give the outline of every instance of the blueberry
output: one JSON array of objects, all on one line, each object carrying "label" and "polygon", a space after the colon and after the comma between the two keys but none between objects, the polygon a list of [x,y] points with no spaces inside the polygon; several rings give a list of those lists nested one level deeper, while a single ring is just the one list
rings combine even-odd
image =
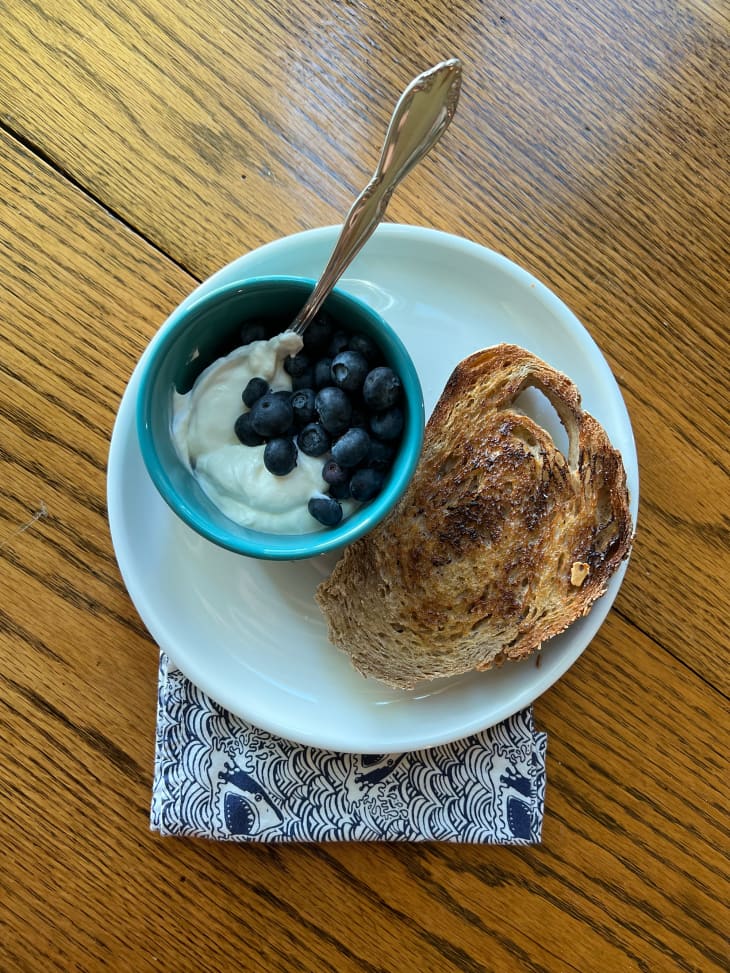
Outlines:
[{"label": "blueberry", "polygon": [[365,466],[385,473],[391,467],[396,451],[394,445],[375,439],[371,439],[369,452],[365,462]]},{"label": "blueberry", "polygon": [[331,484],[329,487],[329,495],[334,498],[340,501],[350,499],[351,495],[350,488],[350,482],[349,479],[341,484]]},{"label": "blueberry", "polygon": [[292,390],[297,391],[314,387],[314,370],[311,366],[305,372],[300,375],[292,377]]},{"label": "blueberry", "polygon": [[284,369],[290,376],[295,377],[303,375],[311,366],[310,360],[304,353],[300,352],[294,356],[287,356],[284,360],[283,365]]},{"label": "blueberry", "polygon": [[250,412],[252,428],[262,437],[271,438],[279,436],[286,432],[293,423],[293,412],[288,392],[285,397],[278,393],[269,392],[255,402]]},{"label": "blueberry", "polygon": [[308,510],[311,516],[324,526],[331,527],[337,526],[342,519],[343,513],[340,503],[332,497],[322,495],[310,498],[308,505]]},{"label": "blueberry", "polygon": [[363,396],[366,406],[371,410],[381,412],[395,405],[400,398],[402,386],[399,378],[388,366],[379,366],[368,373],[363,386]]},{"label": "blueberry", "polygon": [[272,474],[278,476],[284,476],[293,470],[297,463],[297,448],[291,438],[272,438],[266,444],[263,457],[265,467]]},{"label": "blueberry", "polygon": [[329,357],[333,358],[348,348],[350,341],[350,335],[346,332],[342,330],[338,330],[333,335],[328,346],[327,351]]},{"label": "blueberry", "polygon": [[363,334],[354,334],[350,337],[348,346],[352,351],[356,351],[364,356],[371,366],[375,365],[383,358],[379,348],[371,338]]},{"label": "blueberry", "polygon": [[291,397],[291,404],[293,412],[295,424],[299,429],[310,423],[315,421],[316,417],[315,400],[315,392],[311,387],[295,391]]},{"label": "blueberry", "polygon": [[331,441],[329,435],[320,423],[315,422],[307,425],[299,432],[297,439],[297,444],[300,450],[307,455],[316,457],[324,454],[329,450]]},{"label": "blueberry", "polygon": [[350,399],[343,390],[331,385],[320,390],[317,394],[315,404],[321,425],[333,436],[340,435],[346,431],[349,426],[352,410]]},{"label": "blueberry", "polygon": [[247,412],[240,415],[236,421],[234,427],[235,434],[244,445],[252,447],[261,445],[264,441],[263,437],[253,430],[251,413]]},{"label": "blueberry", "polygon": [[331,487],[336,487],[343,486],[349,483],[350,476],[350,472],[339,465],[334,460],[330,460],[324,464],[322,472],[322,478]]},{"label": "blueberry", "polygon": [[259,321],[252,321],[244,324],[241,329],[240,334],[241,345],[245,345],[255,341],[267,339],[267,330],[265,324]]},{"label": "blueberry", "polygon": [[395,440],[401,435],[404,425],[404,417],[402,409],[397,406],[385,411],[372,415],[370,419],[370,427],[372,432],[378,439],[385,440]]},{"label": "blueberry", "polygon": [[378,471],[367,468],[358,470],[354,473],[350,481],[350,491],[353,499],[363,502],[373,499],[381,490],[384,482],[384,474]]},{"label": "blueberry", "polygon": [[242,401],[247,407],[251,408],[256,401],[269,391],[269,385],[262,377],[254,377],[249,380],[242,394]]},{"label": "blueberry", "polygon": [[347,430],[332,446],[332,458],[339,466],[353,468],[363,461],[370,451],[370,437],[364,428],[356,427]]},{"label": "blueberry", "polygon": [[331,384],[331,377],[330,373],[332,362],[332,358],[328,357],[324,357],[317,361],[314,368],[314,388],[319,389]]},{"label": "blueberry", "polygon": [[363,355],[356,351],[346,350],[337,355],[332,361],[331,372],[332,379],[335,385],[349,392],[353,392],[361,388],[369,371],[369,366],[367,360]]},{"label": "blueberry", "polygon": [[332,324],[326,315],[320,314],[311,323],[307,328],[303,336],[304,349],[310,354],[315,357],[323,353],[327,347],[331,339],[333,330]]},{"label": "blueberry", "polygon": [[[291,408],[291,400],[293,393],[288,390],[284,389],[282,390],[270,390],[269,395],[284,403]],[[293,412],[292,408],[292,420],[288,429],[292,431],[294,427]],[[290,435],[293,433],[285,429],[283,432],[276,434],[279,435]]]}]

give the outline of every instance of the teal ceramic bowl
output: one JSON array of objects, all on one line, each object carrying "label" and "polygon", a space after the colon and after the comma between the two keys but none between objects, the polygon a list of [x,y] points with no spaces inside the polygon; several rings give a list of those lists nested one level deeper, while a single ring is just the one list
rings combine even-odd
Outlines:
[{"label": "teal ceramic bowl", "polygon": [[236,347],[242,323],[249,319],[271,318],[285,324],[293,320],[313,288],[314,281],[292,277],[264,277],[227,285],[175,310],[151,342],[140,364],[141,377],[137,406],[137,430],[142,456],[153,483],[170,508],[191,528],[210,541],[233,552],[262,559],[289,560],[306,558],[340,548],[367,533],[387,515],[406,489],[420,457],[424,431],[424,407],[420,382],[410,355],[391,327],[362,301],[335,289],[322,308],[345,330],[362,332],[377,342],[389,364],[402,379],[405,403],[405,427],[398,453],[381,494],[358,508],[337,526],[300,534],[271,534],[240,526],[228,518],[212,503],[176,451],[171,432],[173,413],[173,392],[186,393],[207,366]]}]

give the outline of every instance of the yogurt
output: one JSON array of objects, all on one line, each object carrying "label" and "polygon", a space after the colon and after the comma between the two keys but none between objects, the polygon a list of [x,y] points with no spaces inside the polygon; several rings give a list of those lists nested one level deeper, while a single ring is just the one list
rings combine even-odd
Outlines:
[{"label": "yogurt", "polygon": [[190,468],[207,496],[226,516],[240,525],[271,533],[308,533],[322,528],[306,510],[310,497],[329,489],[322,477],[323,457],[313,458],[299,451],[295,468],[285,476],[275,476],[266,469],[263,461],[264,445],[252,447],[241,444],[234,432],[235,421],[244,409],[240,397],[251,377],[263,377],[273,389],[291,390],[291,379],[282,366],[285,358],[302,350],[302,337],[288,331],[267,341],[256,341],[241,347],[213,363],[201,373],[191,390],[183,396],[174,392],[172,434],[178,454]]}]

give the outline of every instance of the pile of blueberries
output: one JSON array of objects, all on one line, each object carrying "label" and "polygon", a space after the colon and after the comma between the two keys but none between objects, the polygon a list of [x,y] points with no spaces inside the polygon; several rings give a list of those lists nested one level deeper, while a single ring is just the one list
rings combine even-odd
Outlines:
[{"label": "pile of blueberries", "polygon": [[[360,333],[349,333],[335,326],[323,313],[310,324],[303,337],[304,346],[298,354],[285,359],[284,368],[292,379],[292,391],[272,390],[263,378],[253,377],[243,391],[242,400],[247,409],[235,422],[235,434],[245,446],[265,445],[263,462],[271,474],[284,477],[296,467],[298,452],[323,459],[323,477],[329,492],[309,498],[308,513],[324,526],[334,527],[343,519],[342,501],[351,498],[362,503],[373,499],[379,493],[395,457],[404,427],[401,379],[384,361],[381,351],[369,337]],[[266,325],[254,323],[244,326],[241,335],[242,344],[269,337]]]}]

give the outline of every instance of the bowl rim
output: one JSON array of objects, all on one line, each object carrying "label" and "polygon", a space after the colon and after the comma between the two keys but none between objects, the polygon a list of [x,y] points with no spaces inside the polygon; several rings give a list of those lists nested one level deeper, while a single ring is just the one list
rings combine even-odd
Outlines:
[{"label": "bowl rim", "polygon": [[[399,335],[383,317],[362,299],[335,287],[323,305],[333,298],[341,304],[352,305],[386,335],[388,350],[398,357],[408,405],[406,423],[400,450],[392,469],[386,489],[377,497],[356,510],[336,527],[299,534],[273,534],[242,526],[231,520],[231,531],[226,531],[209,522],[177,492],[154,446],[150,416],[155,379],[165,353],[173,342],[182,324],[203,313],[211,306],[244,290],[293,286],[311,290],[317,281],[294,275],[258,275],[226,283],[191,301],[187,298],[177,305],[150,340],[139,362],[140,379],[135,412],[137,436],[144,464],[157,491],[175,514],[194,531],[216,545],[234,553],[265,560],[294,560],[312,557],[344,547],[371,530],[384,519],[402,496],[412,477],[421,454],[425,428],[425,410],[422,386],[415,364]],[[402,373],[401,363],[408,375]]]}]

